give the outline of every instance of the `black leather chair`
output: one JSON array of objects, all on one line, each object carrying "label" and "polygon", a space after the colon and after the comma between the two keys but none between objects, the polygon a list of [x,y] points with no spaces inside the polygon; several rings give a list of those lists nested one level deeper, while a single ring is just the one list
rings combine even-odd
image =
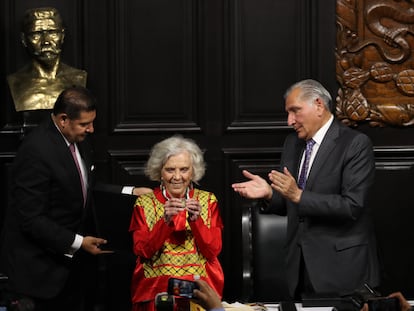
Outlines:
[{"label": "black leather chair", "polygon": [[243,207],[242,224],[243,246],[243,300],[251,302],[276,302],[290,299],[288,292],[285,273],[285,257],[286,217],[270,214],[260,214],[259,202],[255,201],[248,201]]}]

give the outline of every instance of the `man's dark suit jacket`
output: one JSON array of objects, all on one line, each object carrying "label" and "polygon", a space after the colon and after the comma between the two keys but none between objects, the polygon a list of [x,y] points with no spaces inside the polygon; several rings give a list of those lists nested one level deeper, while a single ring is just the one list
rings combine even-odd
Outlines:
[{"label": "man's dark suit jacket", "polygon": [[[373,286],[379,286],[379,268],[375,237],[369,209],[367,205],[369,190],[374,181],[375,163],[372,145],[367,136],[342,124],[335,120],[328,130],[320,146],[313,163],[299,205],[284,199],[274,191],[272,201],[266,211],[288,216],[287,235],[287,274],[289,290],[293,297],[298,282],[300,259],[302,251],[311,282],[317,293],[325,293],[348,294],[361,287],[365,282]],[[297,137],[296,132],[286,137],[280,168],[287,167],[297,180],[301,157],[306,143]]]},{"label": "man's dark suit jacket", "polygon": [[[34,130],[23,141],[13,165],[10,203],[7,211],[2,238],[1,269],[9,278],[9,289],[14,292],[40,298],[50,298],[56,296],[62,289],[67,279],[73,260],[64,255],[68,253],[73,242],[76,234],[88,234],[84,225],[92,207],[90,203],[90,191],[88,191],[88,199],[85,208],[83,204],[83,197],[79,175],[70,151],[61,134],[51,120]],[[88,174],[89,185],[94,184],[92,157],[92,150],[89,144],[85,141],[77,144]],[[82,251],[77,251],[75,257]]]}]

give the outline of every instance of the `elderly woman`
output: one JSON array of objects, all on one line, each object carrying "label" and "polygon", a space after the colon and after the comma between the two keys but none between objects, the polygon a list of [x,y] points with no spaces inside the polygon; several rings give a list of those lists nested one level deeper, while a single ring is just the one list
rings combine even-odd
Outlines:
[{"label": "elderly woman", "polygon": [[151,180],[160,182],[160,186],[156,188],[150,193],[139,196],[134,207],[130,228],[133,238],[133,250],[138,257],[132,280],[132,299],[134,311],[155,310],[154,298],[156,294],[167,291],[168,278],[172,277],[189,280],[201,279],[207,282],[221,297],[223,288],[224,278],[222,269],[217,257],[222,249],[222,223],[217,200],[214,194],[194,187],[203,176],[205,171],[205,164],[201,150],[194,141],[178,136],[174,136],[157,143],[152,149],[146,167],[146,174]]}]

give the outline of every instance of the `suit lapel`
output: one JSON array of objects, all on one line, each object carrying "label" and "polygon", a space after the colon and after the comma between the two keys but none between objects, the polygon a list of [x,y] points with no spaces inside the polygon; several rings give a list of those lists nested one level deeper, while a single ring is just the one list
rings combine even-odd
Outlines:
[{"label": "suit lapel", "polygon": [[306,188],[310,189],[317,178],[318,172],[322,170],[324,164],[328,159],[330,155],[332,150],[336,147],[336,140],[339,135],[339,127],[338,123],[334,120],[334,121],[329,128],[319,148],[314,160],[307,179],[306,184]]},{"label": "suit lapel", "polygon": [[298,180],[299,176],[299,174],[301,159],[305,149],[305,145],[306,145],[304,141],[300,139],[298,139],[296,145],[295,143],[295,147],[293,155],[294,166],[290,172],[295,175],[296,180]]},{"label": "suit lapel", "polygon": [[87,138],[84,141],[78,144],[79,150],[79,151],[84,162],[85,168],[87,174],[88,182],[89,186],[94,184],[94,175],[93,154],[93,150],[87,136]]},{"label": "suit lapel", "polygon": [[[282,162],[282,166],[286,166],[291,174],[297,178],[300,165],[300,161],[304,150],[305,144],[303,140],[298,138],[296,133],[289,136],[285,144],[286,151],[284,152]],[[281,171],[283,171],[283,167],[281,167]]]},{"label": "suit lapel", "polygon": [[69,148],[66,143],[62,135],[56,127],[52,119],[51,119],[47,126],[47,132],[51,138],[51,140],[55,145],[54,149],[58,154],[58,158],[61,163],[62,167],[64,167],[67,173],[68,182],[73,185],[79,185],[78,190],[83,197],[82,186],[80,182],[78,170],[74,161],[71,153]]},{"label": "suit lapel", "polygon": [[[51,119],[47,129],[52,141],[55,145],[55,149],[59,154],[60,155],[59,160],[60,158],[63,163],[65,163],[65,166],[77,172],[77,169],[69,149],[62,135],[56,127],[56,126]],[[70,163],[73,162],[73,165],[68,165],[68,163]]]}]

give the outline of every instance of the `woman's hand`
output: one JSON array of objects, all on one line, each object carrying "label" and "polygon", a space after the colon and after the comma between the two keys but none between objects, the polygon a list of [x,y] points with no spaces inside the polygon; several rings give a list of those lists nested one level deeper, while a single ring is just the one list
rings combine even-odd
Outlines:
[{"label": "woman's hand", "polygon": [[198,200],[194,199],[188,199],[187,198],[185,207],[188,213],[188,220],[191,221],[196,221],[200,215],[201,213],[201,206]]},{"label": "woman's hand", "polygon": [[185,199],[176,198],[172,198],[167,201],[166,202],[164,206],[164,219],[167,224],[169,224],[174,216],[185,210],[186,203]]}]

